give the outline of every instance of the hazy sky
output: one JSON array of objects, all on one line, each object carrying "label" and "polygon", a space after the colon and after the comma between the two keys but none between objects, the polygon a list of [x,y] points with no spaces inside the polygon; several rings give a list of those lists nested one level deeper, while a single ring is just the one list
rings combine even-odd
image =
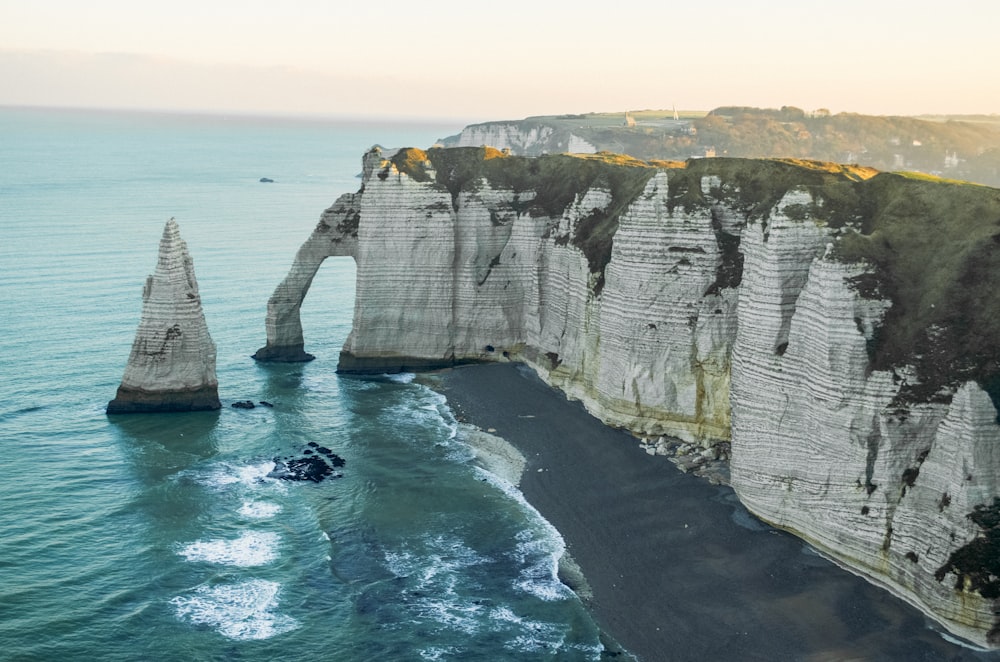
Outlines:
[{"label": "hazy sky", "polygon": [[41,105],[454,118],[466,120],[519,118],[528,115],[667,108],[707,110],[720,105],[793,106],[879,114],[1000,113],[1000,4],[994,0],[838,0],[756,0],[587,2],[440,0],[167,0],[0,0],[0,105]]}]

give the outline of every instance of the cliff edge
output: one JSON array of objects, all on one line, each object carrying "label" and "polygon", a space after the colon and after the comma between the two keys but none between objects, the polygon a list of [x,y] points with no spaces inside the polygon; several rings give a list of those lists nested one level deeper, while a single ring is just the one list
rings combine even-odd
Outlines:
[{"label": "cliff edge", "polygon": [[175,221],[173,217],[166,223],[160,243],[156,272],[148,277],[144,288],[142,314],[123,377],[115,398],[107,406],[107,414],[174,412],[216,410],[221,407],[215,370],[216,348],[209,334],[203,312],[192,260]]},{"label": "cliff edge", "polygon": [[796,533],[841,563],[918,606],[958,635],[985,646],[1000,646],[1000,427],[997,423],[1000,377],[1000,192],[986,187],[810,161],[719,159],[651,163],[617,155],[514,157],[486,147],[368,153],[363,187],[328,210],[268,306],[268,344],[261,353],[304,352],[297,311],[315,270],[326,255],[351,255],[357,262],[357,297],[353,328],[339,359],[341,372],[385,372],[480,361],[523,361],[607,423],[644,436],[670,435],[704,445],[732,441],[732,486],[749,509],[768,522]]}]

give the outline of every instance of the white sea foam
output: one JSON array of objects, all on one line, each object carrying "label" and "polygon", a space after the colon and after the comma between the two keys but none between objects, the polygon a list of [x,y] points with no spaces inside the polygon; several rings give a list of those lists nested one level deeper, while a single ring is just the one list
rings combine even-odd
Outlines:
[{"label": "white sea foam", "polygon": [[269,532],[245,531],[238,538],[231,540],[222,539],[200,540],[186,545],[177,552],[189,562],[203,562],[242,567],[250,567],[268,564],[277,558],[280,539],[277,533]]},{"label": "white sea foam", "polygon": [[975,645],[956,636],[954,636],[942,630],[939,630],[935,627],[930,628],[935,631],[945,640],[951,643],[964,648],[979,652],[991,652],[991,649],[980,647]]},{"label": "white sea foam", "polygon": [[521,652],[551,651],[561,649],[565,641],[565,635],[562,627],[554,624],[531,620],[517,615],[509,607],[500,607],[490,610],[489,617],[494,621],[505,625],[507,630],[511,625],[518,634],[505,643],[505,648]]},{"label": "white sea foam", "polygon": [[415,579],[417,589],[422,590],[430,589],[450,591],[453,587],[458,573],[467,568],[492,561],[489,557],[482,556],[467,546],[460,539],[439,535],[426,537],[422,542],[427,549],[423,554],[407,549],[385,553],[386,567],[398,577],[411,577]]},{"label": "white sea foam", "polygon": [[480,476],[519,504],[526,512],[533,526],[518,533],[514,556],[516,560],[524,566],[514,584],[517,589],[546,601],[558,601],[572,598],[574,594],[558,577],[558,568],[559,560],[565,552],[565,543],[561,535],[524,497],[518,489],[506,480],[490,472],[477,468]]},{"label": "white sea foam", "polygon": [[194,624],[210,626],[225,637],[236,640],[256,640],[267,639],[298,628],[300,622],[288,616],[275,613],[279,602],[280,585],[276,582],[254,579],[234,584],[199,587],[188,595],[174,597],[170,601],[178,618]]},{"label": "white sea foam", "polygon": [[214,488],[223,488],[238,484],[250,486],[276,482],[267,475],[274,470],[276,465],[272,460],[267,461],[253,464],[236,465],[224,462],[213,465],[208,472],[198,474],[194,477],[195,481]]},{"label": "white sea foam", "polygon": [[243,503],[238,512],[240,516],[249,519],[271,519],[283,510],[280,505],[272,502],[260,501],[247,501]]},{"label": "white sea foam", "polygon": [[407,384],[412,383],[416,376],[414,373],[401,372],[403,373],[387,374],[385,376],[388,381],[403,384]]},{"label": "white sea foam", "polygon": [[406,590],[408,597],[418,596],[407,603],[410,613],[418,620],[470,635],[479,631],[483,624],[483,615],[486,608],[478,600],[460,593],[461,588],[471,586],[465,569],[492,561],[489,557],[481,555],[464,544],[462,540],[449,536],[439,535],[427,537],[421,541],[422,550],[418,553],[408,549],[385,553],[385,565],[393,574],[408,580]]},{"label": "white sea foam", "polygon": [[445,626],[454,631],[469,635],[479,632],[482,625],[482,615],[484,607],[469,600],[457,599],[453,597],[449,598],[423,597],[414,604],[416,615],[428,622],[440,626]]},{"label": "white sea foam", "polygon": [[385,421],[393,421],[394,427],[400,420],[405,421],[420,429],[431,431],[440,430],[440,434],[434,434],[440,440],[436,443],[440,446],[451,447],[459,431],[459,425],[447,403],[447,398],[425,386],[417,385],[415,389],[408,393],[408,397],[398,404],[385,409]]},{"label": "white sea foam", "polygon": [[433,646],[426,649],[421,649],[418,653],[422,659],[432,661],[452,658],[458,655],[460,651],[453,647],[447,647]]}]

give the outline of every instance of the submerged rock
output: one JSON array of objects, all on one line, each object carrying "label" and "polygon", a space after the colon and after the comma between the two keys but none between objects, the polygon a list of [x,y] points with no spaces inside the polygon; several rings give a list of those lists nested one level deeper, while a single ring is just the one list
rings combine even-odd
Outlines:
[{"label": "submerged rock", "polygon": [[302,451],[303,457],[295,458],[291,457],[279,458],[274,458],[276,465],[275,469],[269,473],[269,476],[283,480],[320,482],[327,478],[340,478],[343,474],[335,473],[335,469],[343,467],[346,463],[344,459],[334,453],[328,448],[319,445],[314,442],[309,442],[308,447]]},{"label": "submerged rock", "polygon": [[160,243],[158,260],[155,273],[148,277],[143,292],[142,315],[122,381],[116,396],[107,406],[107,414],[204,411],[220,409],[216,371],[216,348],[209,334],[202,307],[192,261],[175,221],[172,217],[166,224]]}]

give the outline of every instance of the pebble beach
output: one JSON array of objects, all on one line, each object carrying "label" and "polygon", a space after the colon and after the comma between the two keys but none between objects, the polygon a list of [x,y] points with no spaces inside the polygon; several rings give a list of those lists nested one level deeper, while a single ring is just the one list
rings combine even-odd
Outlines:
[{"label": "pebble beach", "polygon": [[[610,644],[608,655],[643,660],[970,660],[995,658],[949,640],[932,621],[910,606],[825,559],[798,538],[764,524],[744,509],[732,489],[721,483],[717,462],[707,478],[684,472],[652,443],[606,426],[521,365],[495,364],[455,368],[438,374],[433,385],[445,395],[457,418],[465,424],[469,443],[482,451],[483,464],[518,485],[526,500],[559,531],[565,541],[571,567],[578,566],[583,577],[567,583],[585,587],[582,596],[609,640],[625,648],[623,653]],[[659,448],[678,447],[668,441]]]}]

